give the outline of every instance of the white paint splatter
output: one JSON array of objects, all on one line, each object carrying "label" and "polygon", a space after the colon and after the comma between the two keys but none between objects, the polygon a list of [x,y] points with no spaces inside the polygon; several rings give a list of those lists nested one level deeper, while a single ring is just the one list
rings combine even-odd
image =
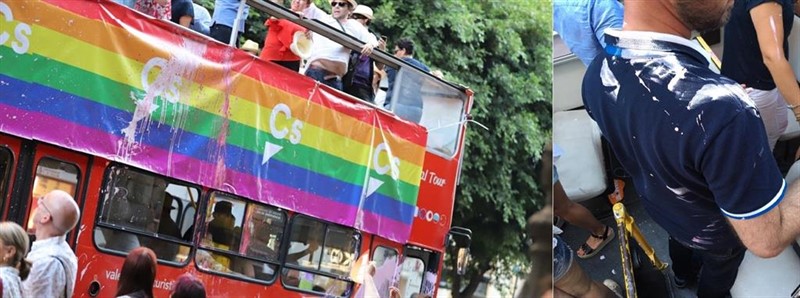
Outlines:
[{"label": "white paint splatter", "polygon": [[747,106],[755,108],[755,104],[738,84],[720,84],[709,82],[711,83],[704,84],[694,95],[687,106],[687,110],[691,110],[699,106],[712,101],[733,96],[742,100]]},{"label": "white paint splatter", "polygon": [[713,243],[710,238],[696,236],[692,238],[692,242],[697,244],[704,245],[712,245]]},{"label": "white paint splatter", "polygon": [[[175,133],[182,128],[187,116],[189,96],[189,84],[184,84],[184,80],[193,80],[202,61],[202,57],[206,50],[205,44],[184,37],[180,48],[158,40],[157,47],[170,49],[171,56],[167,59],[156,57],[150,60],[143,72],[148,72],[153,69],[160,68],[160,72],[153,82],[148,82],[148,73],[142,73],[142,85],[146,94],[142,96],[131,91],[130,97],[136,106],[132,119],[128,122],[128,126],[121,131],[125,137],[118,142],[117,155],[126,160],[136,154],[138,146],[136,138],[138,130],[142,136],[151,123],[151,115],[161,107],[170,104],[173,111],[173,132]],[[159,121],[162,123],[166,121],[167,109],[162,107]],[[171,141],[172,145],[180,136],[172,136]],[[169,161],[172,155],[171,149],[175,147],[170,145]],[[156,99],[161,99],[160,105],[156,103]]]},{"label": "white paint splatter", "polygon": [[673,192],[676,195],[682,196],[689,192],[689,191],[687,188],[683,187],[671,188],[673,187],[667,186],[666,187],[666,188]]},{"label": "white paint splatter", "polygon": [[614,88],[610,92],[611,98],[616,99],[618,95],[619,89],[619,83],[613,73],[608,66],[607,60],[603,58],[603,64],[600,73],[602,83],[605,87]]}]

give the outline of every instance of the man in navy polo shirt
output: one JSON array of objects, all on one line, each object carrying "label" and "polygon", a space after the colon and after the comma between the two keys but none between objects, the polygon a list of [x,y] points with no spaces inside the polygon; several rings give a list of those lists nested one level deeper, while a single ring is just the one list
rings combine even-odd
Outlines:
[{"label": "man in navy polo shirt", "polygon": [[625,2],[623,30],[606,30],[606,53],[597,57],[588,68],[583,83],[583,98],[590,115],[597,123],[616,155],[631,177],[648,213],[670,236],[670,255],[678,287],[693,278],[689,264],[693,254],[703,261],[696,294],[700,297],[723,297],[729,295],[746,248],[760,257],[776,256],[793,242],[800,233],[800,205],[797,184],[788,189],[770,152],[763,124],[753,103],[737,83],[710,70],[703,50],[688,40],[693,30],[704,31],[720,27],[727,19],[733,1],[656,0]]}]

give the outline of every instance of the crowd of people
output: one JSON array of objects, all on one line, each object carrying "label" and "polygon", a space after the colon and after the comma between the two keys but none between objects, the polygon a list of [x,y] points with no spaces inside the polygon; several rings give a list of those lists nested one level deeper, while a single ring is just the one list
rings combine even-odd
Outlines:
[{"label": "crowd of people", "polygon": [[[788,62],[788,38],[795,14],[800,14],[795,0],[771,1],[745,0],[723,1],[629,1],[555,0],[554,5],[554,28],[571,50],[587,67],[582,86],[583,103],[590,116],[598,125],[611,150],[630,176],[650,217],[669,234],[669,253],[674,285],[678,288],[694,286],[698,297],[729,297],[746,251],[763,258],[774,257],[790,246],[800,234],[800,222],[790,215],[800,211],[800,182],[785,181],[771,152],[786,127],[789,109],[800,122],[800,88]],[[563,203],[556,213],[593,233],[579,251],[579,257],[592,256],[614,235],[600,232],[604,226],[578,204]],[[725,33],[721,72],[716,69],[708,53],[690,40],[694,32],[708,32],[723,27]],[[586,278],[564,280],[561,274],[555,274],[555,291],[577,297],[601,296],[589,292],[599,284]],[[555,246],[554,271],[558,273],[574,267],[570,248]],[[608,290],[602,296],[613,297]]]},{"label": "crowd of people", "polygon": [[[263,22],[268,31],[263,42],[263,50],[259,43],[249,40],[240,46],[238,37],[235,43],[237,47],[263,59],[304,74],[324,84],[366,101],[391,110],[394,82],[398,70],[384,65],[369,57],[375,48],[387,50],[386,36],[375,33],[369,27],[375,19],[373,9],[364,5],[360,5],[354,0],[330,0],[331,12],[325,12],[309,0],[292,0],[290,6],[292,11],[305,18],[319,21],[358,39],[365,44],[360,51],[353,51],[323,36],[314,33],[288,20],[270,17]],[[191,29],[223,43],[230,44],[234,25],[240,35],[245,29],[245,21],[249,13],[249,6],[245,6],[236,25],[240,0],[215,0],[212,14],[205,8],[189,0],[114,0],[122,4],[158,19],[168,20]],[[415,43],[407,37],[395,42],[394,55],[425,72],[430,72],[441,79],[441,71],[432,72],[424,63],[414,58]],[[412,96],[410,100],[398,102],[395,110],[401,110],[405,118],[418,122],[421,117],[421,99]],[[409,84],[414,85],[410,90],[419,90],[419,82],[410,79]],[[388,79],[388,89],[381,89],[380,82],[384,79]],[[385,101],[375,102],[377,94],[385,94]],[[276,3],[281,1],[269,0]]]}]

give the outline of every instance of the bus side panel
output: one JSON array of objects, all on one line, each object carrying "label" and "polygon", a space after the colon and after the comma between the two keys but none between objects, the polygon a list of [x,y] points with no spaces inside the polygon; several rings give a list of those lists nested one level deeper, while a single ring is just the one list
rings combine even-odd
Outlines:
[{"label": "bus side panel", "polygon": [[418,211],[414,219],[409,242],[436,251],[441,251],[444,246],[444,239],[452,224],[452,218],[459,158],[460,153],[449,160],[426,151],[425,161],[422,174],[417,205]]},{"label": "bus side panel", "polygon": [[91,175],[88,179],[88,189],[84,202],[81,208],[82,213],[79,225],[79,233],[75,251],[78,261],[79,273],[77,277],[74,297],[89,297],[89,285],[94,281],[98,282],[100,286],[99,297],[113,297],[116,292],[116,283],[123,260],[122,258],[105,254],[99,251],[94,244],[94,222],[97,215],[99,198],[106,168],[110,163],[106,160],[97,158],[92,166]]},{"label": "bus side panel", "polygon": [[[89,184],[82,210],[78,239],[75,249],[78,260],[79,273],[77,278],[74,297],[90,297],[89,290],[92,282],[97,282],[101,288],[97,297],[115,297],[117,284],[122,266],[124,262],[124,256],[100,251],[95,244],[94,236],[95,222],[98,213],[102,207],[99,202],[102,191],[104,175],[109,164],[107,160],[96,158],[90,172],[92,176],[87,178]],[[288,291],[280,284],[280,280],[276,280],[272,285],[259,284],[199,271],[192,261],[184,266],[180,267],[159,263],[154,288],[154,296],[159,297],[168,297],[178,276],[188,272],[199,278],[205,284],[208,297],[301,297],[300,293]]]}]

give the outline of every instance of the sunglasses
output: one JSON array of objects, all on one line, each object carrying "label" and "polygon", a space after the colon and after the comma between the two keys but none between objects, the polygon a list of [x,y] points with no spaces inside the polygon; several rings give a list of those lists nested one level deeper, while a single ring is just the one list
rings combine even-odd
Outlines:
[{"label": "sunglasses", "polygon": [[40,206],[44,208],[47,212],[49,214],[50,214],[51,219],[53,218],[53,214],[49,208],[45,205],[44,201],[44,197],[39,197],[38,200],[38,206]]},{"label": "sunglasses", "polygon": [[353,14],[351,17],[351,19],[359,20],[366,19],[367,19],[366,17],[358,14]]},{"label": "sunglasses", "polygon": [[338,6],[341,7],[349,7],[350,5],[350,3],[346,2],[331,2],[331,6],[334,7]]}]

